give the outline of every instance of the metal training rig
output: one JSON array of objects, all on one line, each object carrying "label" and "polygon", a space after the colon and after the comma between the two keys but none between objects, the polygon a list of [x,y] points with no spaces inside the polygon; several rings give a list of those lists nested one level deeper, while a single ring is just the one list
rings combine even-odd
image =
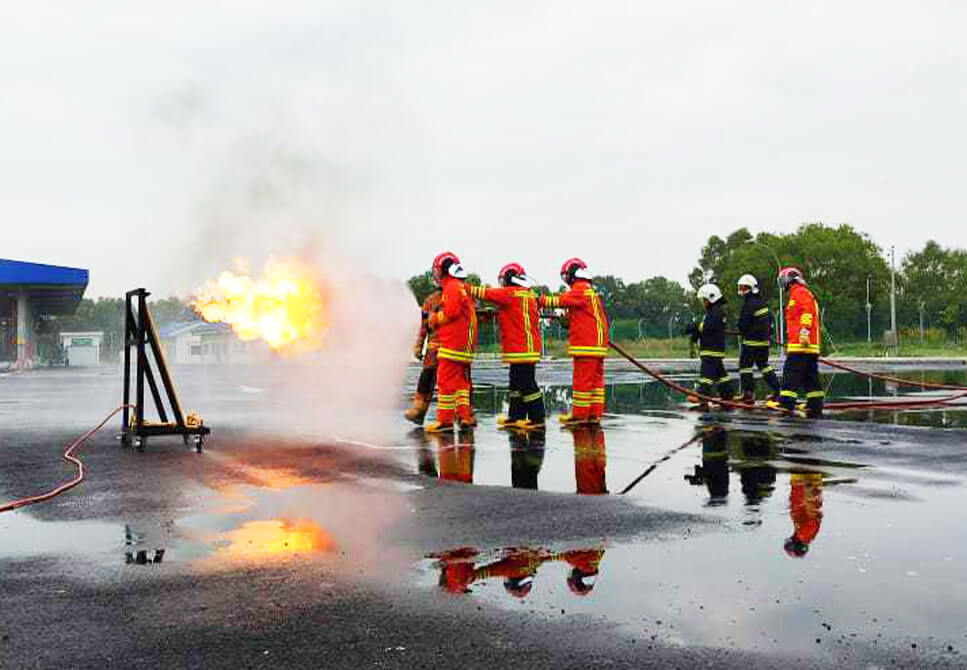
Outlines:
[{"label": "metal training rig", "polygon": [[[192,438],[197,452],[201,452],[204,440],[212,431],[194,414],[184,415],[174,387],[147,303],[148,291],[140,288],[126,293],[125,318],[124,374],[122,427],[119,438],[123,446],[132,446],[144,450],[149,436],[181,435],[186,446]],[[160,422],[145,421],[145,381],[149,388]],[[149,348],[163,386],[173,420],[169,420],[166,408],[147,354]],[[136,350],[135,386],[135,401],[131,403],[131,348]],[[130,413],[131,406],[135,412]]]}]

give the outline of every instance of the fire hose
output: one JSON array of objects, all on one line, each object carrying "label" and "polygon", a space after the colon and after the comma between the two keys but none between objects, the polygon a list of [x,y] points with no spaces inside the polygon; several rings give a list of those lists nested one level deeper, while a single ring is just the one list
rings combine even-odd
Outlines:
[{"label": "fire hose", "polygon": [[73,488],[82,482],[85,477],[85,471],[83,463],[73,455],[74,450],[92,437],[112,418],[127,406],[122,404],[109,413],[98,425],[72,441],[66,447],[62,455],[62,459],[73,464],[76,469],[75,476],[70,480],[44,493],[16,500],[0,505],[0,513],[11,511],[51,499]]},{"label": "fire hose", "polygon": [[[613,342],[609,342],[610,347],[640,370],[666,386],[684,395],[694,397],[703,402],[717,404],[724,407],[749,410],[784,411],[705,395],[683,386],[646,366],[633,357],[622,347]],[[960,387],[956,387],[964,392],[940,398],[934,398],[889,402],[851,402],[829,403],[824,406],[828,409],[837,410],[877,409],[882,410],[900,410],[921,407],[945,405],[953,401],[967,396],[967,389]]]},{"label": "fire hose", "polygon": [[926,382],[920,382],[887,375],[865,372],[827,358],[819,358],[820,362],[828,366],[854,374],[874,379],[891,382],[901,385],[921,388],[950,390],[967,391],[967,387],[947,384]]}]

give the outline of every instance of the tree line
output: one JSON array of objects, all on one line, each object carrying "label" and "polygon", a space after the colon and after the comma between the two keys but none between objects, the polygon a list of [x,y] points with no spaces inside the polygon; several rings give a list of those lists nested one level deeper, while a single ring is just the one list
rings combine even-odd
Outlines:
[{"label": "tree line", "polygon": [[[688,276],[688,286],[661,276],[631,282],[609,275],[594,277],[594,284],[601,293],[611,321],[638,322],[631,327],[626,322],[619,336],[628,336],[630,330],[651,338],[678,334],[686,322],[701,315],[701,307],[694,295],[702,283],[716,283],[727,297],[726,311],[732,321],[737,319],[740,303],[735,286],[740,275],[751,274],[758,279],[761,293],[775,311],[779,306],[778,286],[775,279],[779,268],[790,265],[800,268],[820,304],[824,324],[831,336],[845,340],[864,340],[868,333],[874,341],[881,341],[890,324],[891,263],[886,253],[871,237],[847,224],[828,226],[821,223],[807,223],[787,234],[753,233],[743,226],[725,237],[713,235],[701,249],[696,263]],[[921,313],[925,329],[939,329],[952,338],[967,339],[967,250],[946,248],[929,240],[921,250],[909,252],[895,265],[897,330],[919,328]],[[408,285],[419,303],[435,288],[429,272],[409,278]],[[550,290],[546,287],[534,287],[538,292]]]}]

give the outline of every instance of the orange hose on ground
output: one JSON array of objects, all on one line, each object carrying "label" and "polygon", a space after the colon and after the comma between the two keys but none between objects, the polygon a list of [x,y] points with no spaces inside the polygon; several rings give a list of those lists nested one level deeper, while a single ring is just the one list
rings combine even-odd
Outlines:
[{"label": "orange hose on ground", "polygon": [[[705,402],[718,404],[724,407],[751,410],[786,413],[785,409],[775,409],[707,396],[692,389],[688,389],[642,364],[633,357],[617,344],[610,342],[609,346],[642,371],[668,387],[685,395],[693,396]],[[871,409],[889,410],[906,409],[913,409],[918,407],[943,405],[961,398],[967,397],[967,389],[961,389],[963,393],[937,398],[903,401],[879,402],[852,402],[830,403],[825,404],[825,409],[838,410]]]},{"label": "orange hose on ground", "polygon": [[45,493],[13,501],[0,505],[0,513],[10,511],[48,500],[67,491],[84,481],[85,473],[83,463],[72,454],[74,450],[89,439],[103,427],[109,420],[127,406],[121,405],[108,414],[97,426],[85,433],[68,444],[62,456],[63,460],[73,463],[76,468],[76,474],[71,480],[54,488]]},{"label": "orange hose on ground", "polygon": [[862,376],[907,386],[934,389],[967,391],[967,387],[961,386],[927,382],[919,382],[886,375],[864,372],[846,365],[827,358],[820,358],[820,362],[831,367]]}]

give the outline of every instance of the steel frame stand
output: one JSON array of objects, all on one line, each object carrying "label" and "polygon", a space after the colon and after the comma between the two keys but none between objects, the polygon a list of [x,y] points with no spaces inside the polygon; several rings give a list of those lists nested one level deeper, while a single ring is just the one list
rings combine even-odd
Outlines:
[{"label": "steel frame stand", "polygon": [[[140,288],[126,293],[125,305],[124,374],[122,427],[119,438],[123,446],[134,446],[143,451],[150,436],[180,435],[186,445],[193,438],[196,451],[201,452],[204,440],[212,431],[191,414],[186,420],[176,393],[147,303],[148,291]],[[145,386],[146,382],[152,397],[160,422],[145,422]],[[168,419],[168,413],[147,354],[149,347],[162,383],[172,419]],[[131,398],[132,348],[135,352],[134,380],[135,384],[133,403]]]}]

